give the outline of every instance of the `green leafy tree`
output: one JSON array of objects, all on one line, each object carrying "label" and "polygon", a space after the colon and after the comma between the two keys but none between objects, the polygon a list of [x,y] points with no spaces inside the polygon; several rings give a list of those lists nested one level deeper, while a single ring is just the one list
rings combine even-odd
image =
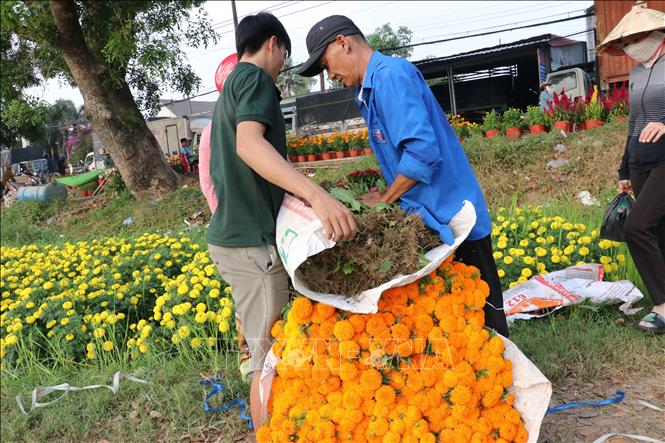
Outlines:
[{"label": "green leafy tree", "polygon": [[43,142],[45,134],[45,123],[48,117],[48,109],[47,104],[31,97],[20,97],[9,100],[8,106],[3,105],[2,114],[3,138],[3,143],[10,147],[20,147],[20,137],[26,138],[32,143]]},{"label": "green leafy tree", "polygon": [[385,54],[399,57],[408,58],[412,53],[412,48],[403,48],[392,50],[381,51],[383,49],[410,45],[413,32],[407,26],[399,26],[395,31],[389,23],[387,23],[377,28],[376,28],[374,32],[366,36],[367,41],[372,48],[378,50]]},{"label": "green leafy tree", "polygon": [[[120,1],[116,0],[3,0],[0,4],[3,58],[2,81],[3,103],[5,90],[11,86],[19,90],[51,78],[60,78],[79,88],[84,99],[87,119],[91,121],[99,137],[112,157],[130,192],[137,197],[151,197],[165,192],[177,184],[177,175],[162,158],[157,140],[147,126],[141,112],[156,109],[159,105],[160,90],[167,87],[188,96],[199,87],[201,81],[186,62],[181,46],[200,47],[216,41],[216,35],[202,8],[203,0]],[[18,61],[21,65],[8,74],[4,69],[6,56]]]},{"label": "green leafy tree", "polygon": [[46,130],[46,144],[48,149],[50,149],[53,156],[57,156],[61,149],[65,138],[64,132],[67,125],[79,122],[82,118],[82,115],[71,100],[58,99],[54,104],[48,107],[46,121],[47,119]]},{"label": "green leafy tree", "polygon": [[288,57],[284,64],[283,70],[280,74],[277,80],[277,85],[281,93],[284,98],[296,95],[305,94],[311,92],[311,87],[316,80],[313,78],[304,77],[297,74],[297,69],[288,69],[293,67],[293,63],[291,57]]}]

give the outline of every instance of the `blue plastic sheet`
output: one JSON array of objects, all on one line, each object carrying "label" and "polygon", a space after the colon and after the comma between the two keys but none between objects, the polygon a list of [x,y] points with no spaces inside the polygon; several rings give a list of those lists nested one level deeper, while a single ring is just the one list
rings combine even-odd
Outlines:
[{"label": "blue plastic sheet", "polygon": [[207,393],[204,399],[204,411],[210,413],[226,411],[234,407],[239,406],[240,410],[239,414],[240,418],[247,421],[249,429],[253,431],[253,425],[251,417],[247,415],[248,409],[248,403],[243,399],[234,399],[215,407],[210,406],[209,401],[211,398],[218,394],[223,394],[225,390],[221,376],[218,376],[213,379],[199,381],[200,386],[201,385],[213,387],[211,391]]},{"label": "blue plastic sheet", "polygon": [[625,393],[621,390],[616,391],[617,396],[594,402],[575,402],[567,403],[551,408],[546,411],[546,415],[565,410],[579,407],[584,406],[599,406],[618,403],[623,401]]}]

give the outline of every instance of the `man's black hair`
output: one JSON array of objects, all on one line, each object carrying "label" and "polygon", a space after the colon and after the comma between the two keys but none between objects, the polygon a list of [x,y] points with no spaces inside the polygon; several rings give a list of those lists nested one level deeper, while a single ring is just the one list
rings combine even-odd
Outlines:
[{"label": "man's black hair", "polygon": [[186,138],[181,138],[180,140],[180,144],[181,143],[188,141],[188,139]]},{"label": "man's black hair", "polygon": [[261,12],[255,15],[249,15],[242,19],[238,25],[236,32],[236,48],[239,59],[246,53],[252,55],[259,51],[264,42],[274,35],[277,39],[278,44],[286,47],[287,55],[291,53],[291,41],[286,30],[280,21],[273,15],[267,12]]}]

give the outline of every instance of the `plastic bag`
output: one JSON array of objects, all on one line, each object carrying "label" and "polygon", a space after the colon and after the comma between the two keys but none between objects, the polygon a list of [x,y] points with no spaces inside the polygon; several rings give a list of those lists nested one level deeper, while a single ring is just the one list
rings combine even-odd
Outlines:
[{"label": "plastic bag", "polygon": [[346,311],[357,313],[376,313],[378,305],[378,301],[383,291],[394,287],[406,285],[421,278],[435,270],[442,262],[452,254],[466,238],[475,224],[476,214],[472,202],[464,201],[462,208],[450,221],[449,226],[453,232],[455,239],[454,245],[443,244],[429,251],[425,255],[430,262],[414,274],[398,276],[378,287],[366,290],[356,296],[351,296],[344,294],[324,294],[311,290],[303,280],[298,268],[309,257],[334,246],[335,242],[327,240],[322,225],[311,208],[307,207],[303,202],[287,194],[282,204],[276,223],[276,237],[277,247],[284,266],[291,279],[297,292],[313,300],[327,304]]},{"label": "plastic bag", "polygon": [[635,204],[635,200],[629,193],[623,192],[615,197],[610,203],[603,219],[600,231],[600,238],[614,241],[625,242],[623,227],[625,221],[630,211]]}]

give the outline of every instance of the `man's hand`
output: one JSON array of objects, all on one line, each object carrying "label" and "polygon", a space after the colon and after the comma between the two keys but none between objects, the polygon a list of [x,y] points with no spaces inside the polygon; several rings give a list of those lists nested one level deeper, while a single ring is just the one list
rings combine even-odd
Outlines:
[{"label": "man's hand", "polygon": [[620,193],[624,193],[631,192],[632,188],[630,180],[620,180],[618,186],[618,190]]},{"label": "man's hand", "polygon": [[353,239],[357,231],[357,226],[350,211],[341,203],[321,188],[321,192],[317,192],[309,202],[317,217],[321,222],[328,239],[336,242]]},{"label": "man's hand", "polygon": [[384,201],[383,198],[385,194],[385,191],[377,191],[373,192],[370,192],[362,195],[357,198],[358,201],[370,207],[372,207],[379,203]]},{"label": "man's hand", "polygon": [[642,131],[639,137],[639,141],[642,143],[656,142],[665,135],[665,124],[658,122],[649,122],[646,126]]}]

